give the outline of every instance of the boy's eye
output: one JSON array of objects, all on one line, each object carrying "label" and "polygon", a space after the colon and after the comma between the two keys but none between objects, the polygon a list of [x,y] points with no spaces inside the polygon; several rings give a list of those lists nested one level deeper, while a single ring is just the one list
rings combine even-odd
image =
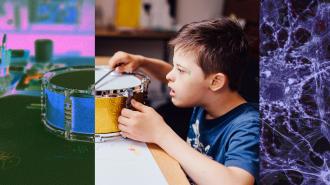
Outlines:
[{"label": "boy's eye", "polygon": [[178,68],[176,69],[181,73],[185,72],[181,69],[179,68]]}]

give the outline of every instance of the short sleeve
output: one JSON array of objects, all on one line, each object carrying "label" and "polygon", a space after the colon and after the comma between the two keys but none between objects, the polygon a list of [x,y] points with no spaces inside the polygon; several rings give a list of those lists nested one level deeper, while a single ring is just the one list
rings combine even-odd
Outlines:
[{"label": "short sleeve", "polygon": [[260,136],[259,119],[255,119],[257,120],[240,122],[234,126],[229,140],[227,153],[226,151],[225,156],[225,161],[224,166],[233,166],[238,167],[247,171],[257,179],[258,179],[259,169],[259,142]]}]

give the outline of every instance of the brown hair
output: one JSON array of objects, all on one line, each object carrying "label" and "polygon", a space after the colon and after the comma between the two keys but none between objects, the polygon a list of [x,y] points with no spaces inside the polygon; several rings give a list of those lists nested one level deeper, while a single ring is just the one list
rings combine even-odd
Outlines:
[{"label": "brown hair", "polygon": [[191,52],[196,53],[198,63],[207,77],[211,74],[220,72],[225,74],[229,80],[229,87],[233,90],[238,90],[241,77],[244,71],[246,61],[248,44],[243,32],[242,28],[237,21],[227,18],[223,18],[219,19],[216,19],[190,23],[184,26],[180,29],[176,38],[170,41],[170,45],[174,47],[177,50],[182,50],[185,52]]}]

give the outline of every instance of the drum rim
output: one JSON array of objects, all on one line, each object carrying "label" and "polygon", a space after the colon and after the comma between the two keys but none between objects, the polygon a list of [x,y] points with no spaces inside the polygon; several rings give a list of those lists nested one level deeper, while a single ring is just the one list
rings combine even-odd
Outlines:
[{"label": "drum rim", "polygon": [[114,95],[119,96],[127,96],[124,94],[128,91],[137,92],[142,92],[146,91],[150,82],[150,78],[146,75],[143,74],[139,72],[129,73],[125,73],[123,74],[128,74],[136,76],[141,80],[140,84],[132,87],[119,89],[103,90],[96,90],[94,86],[92,89],[92,85],[89,89],[85,90],[71,88],[67,88],[54,84],[50,82],[52,78],[58,75],[70,72],[85,70],[85,71],[90,70],[96,71],[97,70],[104,69],[104,67],[98,66],[85,65],[83,66],[73,66],[57,68],[49,71],[44,74],[42,78],[42,86],[43,90],[50,90],[54,92],[63,94],[70,93],[71,95],[76,94],[84,95],[85,96],[89,97],[94,95],[96,97],[113,97]]},{"label": "drum rim", "polygon": [[[99,90],[93,89],[95,97],[111,97],[126,96],[127,91],[130,91],[134,93],[140,92],[142,93],[146,91],[150,82],[150,78],[146,75],[143,74],[139,72],[134,72],[130,73],[124,72],[123,74],[133,75],[137,77],[141,80],[141,83],[138,85],[131,87],[118,89],[104,90]],[[104,69],[104,67],[96,67],[96,69]]]},{"label": "drum rim", "polygon": [[78,71],[82,71],[95,70],[95,67],[90,65],[87,65],[83,66],[73,66],[57,68],[49,71],[44,74],[42,78],[42,86],[43,90],[47,90],[45,89],[58,93],[65,94],[69,92],[71,95],[76,94],[84,95],[89,97],[93,95],[92,89],[90,89],[90,88],[86,90],[71,88],[67,88],[54,84],[50,82],[52,78],[58,75],[70,72]]},{"label": "drum rim", "polygon": [[47,131],[60,138],[70,141],[76,141],[94,143],[98,143],[106,141],[114,138],[120,136],[120,132],[101,133],[86,133],[70,132],[70,133],[67,137],[65,134],[65,130],[56,127],[50,124],[48,120],[47,119],[43,119],[42,121],[43,125]]}]

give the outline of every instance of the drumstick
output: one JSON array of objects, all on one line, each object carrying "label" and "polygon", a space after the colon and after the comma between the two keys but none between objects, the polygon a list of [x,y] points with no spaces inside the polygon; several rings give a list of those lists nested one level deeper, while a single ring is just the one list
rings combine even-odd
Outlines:
[{"label": "drumstick", "polygon": [[106,77],[112,72],[115,70],[113,69],[108,72],[103,76],[95,83],[94,82],[94,86],[95,86]]},{"label": "drumstick", "polygon": [[117,68],[115,67],[121,66],[119,65],[121,64],[117,65],[103,76],[95,83],[91,85],[90,89],[94,89],[96,85],[111,73]]}]

